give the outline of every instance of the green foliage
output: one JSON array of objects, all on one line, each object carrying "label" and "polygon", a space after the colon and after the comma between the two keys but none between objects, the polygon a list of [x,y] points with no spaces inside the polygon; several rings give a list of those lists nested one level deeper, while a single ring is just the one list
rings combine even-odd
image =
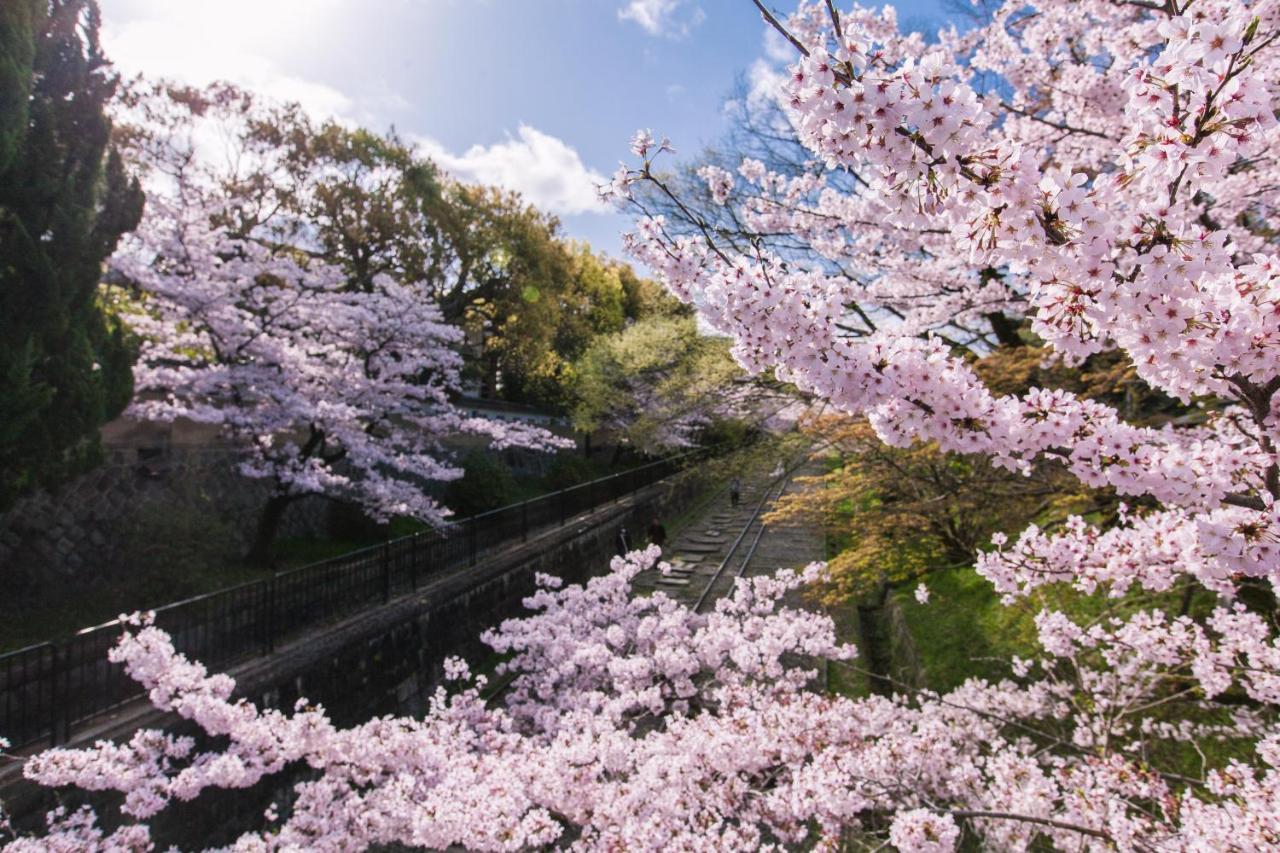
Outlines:
[{"label": "green foliage", "polygon": [[1122,598],[1109,598],[1103,591],[1088,595],[1064,585],[1042,587],[1026,598],[1004,605],[990,583],[968,567],[932,573],[926,582],[931,592],[928,604],[916,602],[912,589],[903,588],[893,595],[910,629],[924,673],[925,686],[944,693],[973,676],[993,680],[1012,677],[1009,661],[1014,656],[1032,660],[1041,656],[1034,619],[1044,609],[1066,612],[1075,621],[1088,626],[1112,617],[1126,617],[1142,609],[1161,609],[1172,618],[1184,614],[1201,620],[1216,606],[1216,597],[1196,584],[1184,583],[1169,592],[1157,594],[1135,591]]},{"label": "green foliage", "polygon": [[468,453],[462,461],[463,477],[447,484],[443,502],[453,510],[458,519],[495,509],[518,501],[520,492],[518,484],[510,468],[492,453],[476,450]]},{"label": "green foliage", "polygon": [[719,448],[725,451],[743,449],[760,438],[760,430],[757,425],[743,418],[721,418],[713,421],[702,430],[700,437],[700,443],[705,446]]},{"label": "green foliage", "polygon": [[12,0],[0,5],[0,508],[31,488],[52,485],[98,460],[98,426],[121,412],[131,396],[131,349],[123,330],[104,312],[97,295],[103,262],[111,253],[121,235],[137,226],[143,197],[137,183],[126,176],[121,159],[108,147],[111,127],[103,108],[114,94],[115,81],[97,43],[98,9],[90,0]]},{"label": "green foliage", "polygon": [[[571,403],[572,365],[595,336],[616,332],[638,318],[686,310],[655,283],[639,277],[629,266],[594,254],[588,246],[563,239],[558,220],[527,204],[517,193],[455,181],[393,133],[380,134],[335,123],[314,121],[296,104],[271,104],[225,83],[199,89],[169,85],[139,86],[126,93],[125,102],[160,125],[188,123],[195,114],[218,123],[248,156],[236,160],[243,171],[223,176],[230,197],[246,200],[226,218],[232,230],[244,233],[262,226],[266,215],[280,210],[293,215],[275,220],[305,222],[325,259],[346,271],[352,289],[371,290],[382,273],[420,285],[440,306],[446,320],[467,329],[464,377],[478,384],[484,396],[534,404],[553,412],[565,412]],[[126,137],[141,146],[153,130],[132,126]]]},{"label": "green foliage", "polygon": [[984,458],[940,453],[932,443],[896,449],[883,443],[866,421],[843,416],[821,416],[802,423],[802,431],[817,446],[830,449],[832,464],[824,474],[797,480],[807,487],[784,496],[769,517],[777,520],[794,519],[825,525],[829,537],[838,544],[831,557],[827,601],[834,603],[845,597],[878,594],[883,584],[902,585],[947,566],[968,565],[996,530],[1016,531],[1047,513],[1085,510],[1095,498],[1055,466],[1045,466],[1028,476],[993,466]]},{"label": "green foliage", "polygon": [[664,316],[678,317],[694,317],[693,309],[680,301],[653,279],[642,278],[637,275],[633,268],[626,264],[614,262],[614,266],[624,293],[623,310],[624,316],[629,320],[635,321]]},{"label": "green foliage", "polygon": [[932,689],[946,691],[957,687],[971,676],[995,680],[1010,677],[1009,659],[1015,655],[1025,658],[1038,656],[1034,619],[1035,611],[1026,606],[1002,606],[990,583],[971,568],[965,567],[932,573],[929,577],[930,601],[922,605],[915,600],[912,589],[904,588],[895,595],[896,602],[902,608],[924,670],[926,685]]},{"label": "green foliage", "polygon": [[585,482],[605,476],[598,467],[582,456],[571,452],[558,454],[551,463],[543,477],[543,483],[548,491],[557,491],[569,488]]},{"label": "green foliage", "polygon": [[572,414],[575,428],[589,433],[602,428],[616,432],[623,441],[647,453],[687,442],[692,435],[721,414],[724,397],[744,372],[730,357],[728,340],[700,335],[693,317],[656,315],[636,322],[619,332],[597,338],[575,365],[575,407]]}]

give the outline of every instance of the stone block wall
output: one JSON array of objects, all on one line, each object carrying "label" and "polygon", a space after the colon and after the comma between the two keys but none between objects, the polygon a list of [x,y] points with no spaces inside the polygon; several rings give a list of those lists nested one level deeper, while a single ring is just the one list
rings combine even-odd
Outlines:
[{"label": "stone block wall", "polygon": [[[236,471],[237,453],[232,447],[171,444],[108,447],[106,463],[51,492],[31,495],[0,516],[0,579],[11,593],[32,595],[68,581],[95,583],[131,571],[130,565],[161,539],[187,540],[190,545],[219,549],[232,559],[245,549],[270,489],[265,482],[244,477]],[[289,507],[281,531],[281,536],[320,536],[326,528],[330,501],[316,497],[299,500]]]}]

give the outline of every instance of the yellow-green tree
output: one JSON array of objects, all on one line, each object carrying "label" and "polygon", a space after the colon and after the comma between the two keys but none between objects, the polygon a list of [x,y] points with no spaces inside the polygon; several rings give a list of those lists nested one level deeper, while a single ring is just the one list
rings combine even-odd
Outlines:
[{"label": "yellow-green tree", "polygon": [[[987,458],[941,453],[933,443],[897,449],[883,443],[864,419],[826,415],[803,422],[801,429],[832,465],[828,473],[799,480],[808,488],[784,496],[770,519],[806,520],[823,526],[835,548],[830,560],[831,582],[826,592],[830,601],[870,594],[914,581],[935,570],[968,565],[996,531],[1015,531],[1032,522],[1050,526],[1070,514],[1092,512],[1105,519],[1114,513],[1118,501],[1111,491],[1087,489],[1052,461],[1040,464],[1027,474],[991,465]],[[1032,387],[1062,388],[1123,408],[1133,422],[1155,423],[1188,413],[1188,409],[1146,385],[1127,362],[1114,353],[1100,353],[1076,368],[1047,360],[1047,351],[1035,345],[1003,346],[973,362],[987,386],[1000,393],[1021,393]]]},{"label": "yellow-green tree", "polygon": [[200,88],[138,82],[121,97],[134,122],[119,134],[128,149],[136,151],[190,134],[195,124],[213,125],[230,152],[225,171],[212,176],[238,204],[225,215],[234,231],[262,235],[264,228],[288,230],[293,223],[301,233],[280,233],[281,243],[303,246],[346,271],[351,290],[372,291],[380,274],[418,283],[440,305],[446,320],[468,330],[465,376],[475,381],[482,394],[562,410],[568,407],[573,364],[595,336],[621,331],[625,323],[653,313],[679,311],[678,303],[624,264],[600,256],[562,237],[559,221],[507,190],[458,182],[396,135],[314,120],[297,105],[270,101],[226,83]]},{"label": "yellow-green tree", "polygon": [[730,356],[728,340],[699,334],[695,318],[684,316],[655,316],[640,320],[617,333],[596,338],[575,365],[573,420],[576,428],[589,433],[602,428],[612,432],[624,443],[646,452],[692,444],[699,431],[717,418],[740,416],[750,405],[745,374]]}]

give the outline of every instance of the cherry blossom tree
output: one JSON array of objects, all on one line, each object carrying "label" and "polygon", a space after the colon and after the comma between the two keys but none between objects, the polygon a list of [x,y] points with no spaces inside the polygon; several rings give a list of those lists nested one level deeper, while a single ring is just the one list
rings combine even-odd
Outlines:
[{"label": "cherry blossom tree", "polygon": [[404,515],[439,524],[449,512],[425,491],[430,482],[461,477],[440,442],[449,435],[474,434],[491,438],[493,447],[553,448],[568,443],[532,426],[465,416],[449,403],[459,384],[461,330],[447,324],[424,287],[383,272],[355,282],[347,270],[328,261],[307,241],[308,221],[279,214],[262,182],[244,181],[221,164],[230,162],[257,175],[270,174],[271,149],[220,151],[200,112],[178,111],[185,120],[154,121],[136,128],[129,151],[148,177],[149,207],[139,228],[110,261],[112,278],[127,295],[124,309],[141,341],[131,413],[152,420],[186,419],[216,425],[247,453],[238,470],[272,485],[248,557],[265,562],[285,508],[299,497],[317,493],[354,502],[379,521]]},{"label": "cherry blossom tree", "polygon": [[[541,576],[528,618],[510,620],[485,636],[515,677],[501,705],[489,706],[485,678],[470,679],[466,664],[453,658],[445,667],[456,688],[439,688],[424,719],[381,718],[343,730],[303,699],[291,714],[232,699],[235,683],[177,655],[166,635],[139,617],[111,655],[147,688],[155,706],[191,721],[210,739],[143,730],[127,742],[48,751],[29,760],[24,772],[40,784],[120,792],[122,825],[108,834],[90,809],[52,812],[47,837],[15,839],[8,850],[150,848],[149,820],[174,802],[191,800],[210,788],[246,788],[301,762],[312,769],[287,813],[269,807],[261,828],[239,837],[234,850],[355,849],[381,844],[507,850],[562,843],[585,849],[753,849],[767,844],[876,847],[885,839],[901,850],[950,850],[967,833],[998,849],[1022,849],[1035,841],[1073,849],[1261,849],[1274,843],[1280,800],[1280,757],[1271,709],[1280,697],[1280,650],[1260,616],[1222,608],[1207,626],[1145,614],[1085,629],[1049,612],[1037,620],[1045,655],[1035,661],[1015,661],[1015,677],[995,685],[974,679],[947,695],[845,698],[810,689],[817,659],[852,666],[856,651],[836,641],[830,618],[783,604],[784,596],[818,576],[821,566],[744,581],[709,614],[696,614],[663,594],[635,596],[630,585],[641,571],[663,570],[656,548],[615,559],[610,573],[579,587]],[[1160,772],[1162,748],[1215,741],[1256,741],[1260,767],[1235,758],[1195,779]],[[1243,698],[1225,713],[1214,698],[1236,694]],[[1165,712],[1189,704],[1197,712],[1180,719]]]},{"label": "cherry blossom tree", "polygon": [[[827,170],[858,175],[855,192],[828,191],[820,177],[782,180],[753,165],[704,177],[721,202],[839,256],[839,269],[693,223],[691,232],[644,218],[631,249],[726,335],[744,367],[776,373],[848,414],[865,414],[882,439],[900,447],[923,440],[1018,471],[1049,457],[1089,487],[1109,486],[1147,507],[1108,531],[1077,521],[1060,531],[997,536],[979,568],[1007,596],[1054,581],[1121,594],[1190,576],[1221,597],[1206,620],[1140,608],[1089,625],[1049,610],[1036,619],[1041,651],[996,683],[972,679],[953,692],[846,698],[811,689],[819,661],[858,666],[826,617],[787,606],[784,598],[822,569],[745,580],[709,614],[694,614],[662,594],[632,596],[637,573],[662,569],[653,550],[616,560],[609,575],[562,589],[549,577],[526,603],[537,612],[487,635],[516,677],[502,704],[489,708],[461,661],[448,664],[461,689],[440,693],[425,720],[380,719],[343,731],[309,706],[288,714],[231,700],[232,682],[180,657],[157,629],[140,623],[113,652],[161,707],[196,722],[214,744],[148,730],[126,743],[46,752],[26,765],[39,783],[123,792],[125,824],[107,834],[90,811],[52,814],[48,838],[15,840],[13,849],[146,847],[149,817],[210,787],[244,787],[301,760],[315,770],[289,811],[239,839],[238,849],[347,849],[385,843],[503,850],[560,843],[585,849],[748,849],[772,845],[945,851],[969,840],[997,849],[1256,850],[1280,845],[1280,652],[1271,603],[1238,595],[1247,581],[1273,585],[1280,574],[1280,477],[1274,444],[1280,437],[1280,265],[1268,227],[1275,192],[1277,4],[1215,0],[1181,3],[1042,0],[1003,4],[986,27],[931,42],[898,34],[892,12],[809,3],[784,22],[759,7],[798,51],[784,101],[796,136]],[[1131,425],[1112,406],[1052,388],[997,395],[956,351],[995,333],[994,312],[1024,320],[1066,361],[1108,348],[1123,352],[1150,385],[1205,409],[1203,422],[1181,427]],[[669,193],[652,161],[666,146],[641,132],[633,144],[642,166],[620,169],[610,190],[624,197],[638,181]]]},{"label": "cherry blossom tree", "polygon": [[[642,219],[631,247],[720,330],[735,337],[737,357],[752,370],[768,368],[850,413],[867,413],[883,440],[899,445],[926,439],[951,452],[982,453],[1015,470],[1050,455],[1084,482],[1189,510],[1194,537],[1230,572],[1268,578],[1278,567],[1273,503],[1280,490],[1275,393],[1280,387],[1275,259],[1267,228],[1270,200],[1256,188],[1274,184],[1272,77],[1275,10],[1222,2],[1197,7],[1187,15],[1134,3],[1042,4],[1030,16],[1021,4],[1002,7],[989,26],[963,36],[946,32],[935,46],[897,34],[892,11],[839,13],[823,4],[808,4],[786,24],[764,13],[795,45],[799,58],[785,90],[796,135],[829,170],[854,170],[864,189],[852,195],[823,191],[821,177],[783,180],[747,160],[736,175],[711,168],[704,174],[716,197],[730,205],[740,185],[750,185],[740,216],[762,227],[828,241],[831,255],[868,260],[866,275],[831,275],[829,268],[801,266],[766,248],[728,244],[714,230],[673,237],[662,218]],[[1110,346],[1124,351],[1147,383],[1184,401],[1199,400],[1212,414],[1201,427],[1181,431],[1130,426],[1112,408],[1047,388],[1009,397],[992,394],[951,348],[947,331],[980,324],[991,305],[1024,312],[1034,330],[1068,361]],[[642,132],[633,144],[644,165],[619,171],[611,192],[624,195],[637,180],[663,186],[651,164],[664,147]],[[946,286],[920,290],[881,265],[886,255],[922,269],[942,264]]]}]

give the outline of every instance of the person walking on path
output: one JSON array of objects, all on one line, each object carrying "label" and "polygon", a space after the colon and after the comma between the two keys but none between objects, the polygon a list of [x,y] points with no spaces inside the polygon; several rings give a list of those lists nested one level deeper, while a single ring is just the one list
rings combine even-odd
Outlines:
[{"label": "person walking on path", "polygon": [[654,517],[647,530],[650,543],[661,548],[665,547],[667,535],[664,526],[658,518]]},{"label": "person walking on path", "polygon": [[729,487],[731,506],[737,507],[739,503],[741,484],[739,478],[735,476],[730,482]]}]

